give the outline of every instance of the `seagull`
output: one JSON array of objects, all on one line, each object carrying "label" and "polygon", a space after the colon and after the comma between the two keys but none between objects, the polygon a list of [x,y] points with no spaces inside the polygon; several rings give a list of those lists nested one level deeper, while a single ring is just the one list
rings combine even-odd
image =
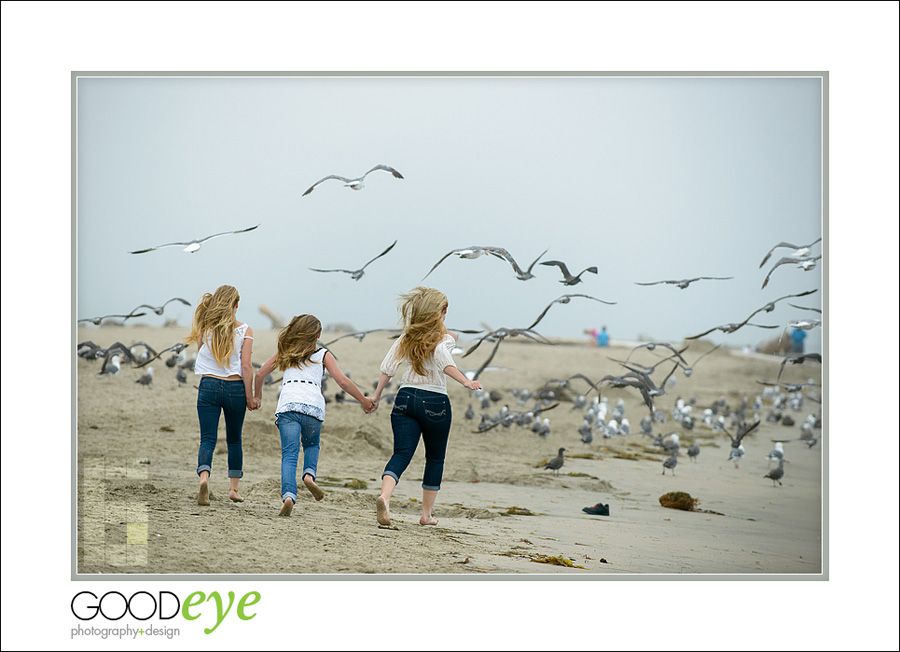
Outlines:
[{"label": "seagull", "polygon": [[800,245],[800,246],[785,242],[781,242],[770,249],[759,265],[760,270],[770,257],[776,248],[784,247],[794,249],[793,256],[796,257],[803,257],[808,255],[810,248],[822,240],[822,238],[820,237],[808,245]]},{"label": "seagull", "polygon": [[771,450],[768,455],[766,459],[770,461],[779,461],[784,458],[783,443],[782,441],[775,441],[775,449]]},{"label": "seagull", "polygon": [[784,474],[784,464],[786,460],[782,458],[779,460],[779,464],[777,468],[772,469],[763,477],[766,478],[772,479],[774,488],[776,481],[780,485],[782,485],[781,479]]},{"label": "seagull", "polygon": [[513,329],[499,328],[485,335],[474,345],[468,349],[462,357],[466,357],[477,349],[480,344],[485,340],[492,337],[496,339],[495,346],[491,353],[478,370],[473,375],[472,380],[477,380],[480,375],[489,365],[496,353],[500,345],[506,337],[524,336],[535,341],[548,344],[552,344],[548,340],[538,333],[529,329]]},{"label": "seagull", "polygon": [[585,294],[564,294],[550,303],[530,326],[528,326],[526,330],[533,329],[542,319],[553,305],[557,303],[564,304],[568,304],[572,298],[586,298],[600,302],[609,305],[616,305],[616,302],[610,302]]},{"label": "seagull", "polygon": [[817,319],[813,319],[809,320],[795,320],[790,322],[789,326],[793,328],[797,328],[805,330],[811,330],[811,329],[821,325],[821,320]]},{"label": "seagull", "polygon": [[674,469],[677,465],[677,452],[676,452],[663,462],[663,470],[662,474],[665,475],[665,469],[672,469],[672,474],[674,477]]},{"label": "seagull", "polygon": [[542,262],[541,265],[556,266],[559,268],[564,278],[558,282],[571,286],[582,282],[581,275],[587,272],[597,274],[599,269],[595,266],[589,267],[583,270],[577,276],[572,276],[564,262],[554,260]]},{"label": "seagull", "polygon": [[306,196],[312,192],[316,186],[327,180],[336,179],[344,182],[345,187],[348,187],[354,190],[361,190],[364,186],[364,180],[368,174],[374,171],[379,170],[390,172],[395,178],[405,179],[398,171],[387,165],[377,165],[360,177],[352,179],[347,178],[337,175],[330,175],[321,179],[304,192],[302,196]]},{"label": "seagull", "polygon": [[548,250],[543,252],[523,271],[516,261],[507,250],[499,247],[489,246],[471,246],[450,251],[441,258],[429,271],[422,280],[432,273],[445,259],[452,255],[465,259],[476,259],[483,255],[491,255],[506,260],[512,267],[518,280],[529,280],[535,276],[530,272],[537,262]]},{"label": "seagull", "polygon": [[738,433],[737,437],[732,436],[725,427],[721,428],[730,439],[732,448],[728,458],[729,461],[734,461],[735,468],[739,468],[738,463],[744,456],[745,452],[742,443],[742,439],[748,434],[754,430],[759,426],[760,422],[757,421],[748,426],[741,422],[738,427]]},{"label": "seagull", "polygon": [[761,287],[762,290],[767,286],[769,279],[774,271],[780,266],[784,264],[790,264],[795,263],[805,271],[809,271],[815,267],[815,262],[822,258],[821,254],[814,257],[804,257],[792,256],[782,257],[772,268],[767,275]]},{"label": "seagull", "polygon": [[790,304],[787,304],[797,309],[813,311],[821,314],[822,310],[818,308],[808,307],[797,306],[797,305],[788,303]]},{"label": "seagull", "polygon": [[626,358],[626,362],[630,359],[631,355],[639,348],[647,348],[648,351],[654,351],[657,346],[661,346],[670,350],[673,354],[679,358],[684,365],[688,365],[686,361],[680,354],[684,349],[680,352],[678,351],[670,344],[662,342],[648,342],[634,347]]},{"label": "seagull", "polygon": [[648,286],[665,283],[666,284],[671,284],[675,285],[681,289],[685,289],[692,283],[701,280],[729,280],[735,277],[697,277],[692,279],[671,280],[667,280],[652,282],[635,282],[635,284],[643,286]]},{"label": "seagull", "polygon": [[777,383],[779,381],[785,366],[788,363],[797,364],[801,364],[808,359],[816,361],[820,364],[822,364],[822,356],[818,353],[810,353],[792,357],[785,357],[782,361],[776,381]]},{"label": "seagull", "polygon": [[359,280],[364,274],[364,269],[370,264],[390,251],[396,244],[398,240],[395,240],[390,246],[381,253],[369,261],[361,268],[356,270],[336,269],[327,269],[308,268],[313,271],[320,272],[342,272],[350,274],[353,280]]},{"label": "seagull", "polygon": [[697,339],[706,335],[716,330],[719,330],[725,333],[732,333],[744,326],[751,326],[770,329],[779,327],[776,325],[762,325],[749,323],[749,317],[745,321],[738,323],[728,323],[708,329],[708,330],[696,335],[687,337],[684,339]]},{"label": "seagull", "polygon": [[559,469],[563,466],[564,461],[563,452],[567,449],[563,448],[559,448],[558,455],[554,458],[547,462],[543,469],[555,470],[558,476]]},{"label": "seagull", "polygon": [[699,362],[702,358],[720,348],[722,346],[721,344],[716,346],[708,351],[702,354],[689,366],[683,364],[683,372],[685,376],[689,377],[693,374],[693,369]]},{"label": "seagull", "polygon": [[116,375],[120,372],[121,355],[115,354],[105,359],[99,375]]},{"label": "seagull", "polygon": [[145,386],[149,386],[153,379],[153,367],[148,367],[147,373],[143,375],[135,382],[141,384]]},{"label": "seagull", "polygon": [[[189,302],[183,298],[175,297],[165,302],[162,306],[155,307],[147,304],[143,304],[138,306],[132,310],[132,314],[137,310],[143,308],[147,308],[151,310],[158,315],[162,315],[164,310],[165,306],[174,301],[178,301],[187,306],[192,306]],[[132,316],[138,316],[137,314]]]},{"label": "seagull", "polygon": [[342,339],[350,337],[354,337],[361,342],[365,337],[368,334],[376,332],[383,332],[402,333],[402,329],[373,329],[371,330],[346,334],[338,337],[328,342],[324,343],[324,346],[327,347],[336,342]]},{"label": "seagull", "polygon": [[143,316],[147,313],[135,313],[133,312],[127,315],[109,315],[98,317],[79,319],[77,323],[89,322],[95,325],[99,325],[104,319],[121,318],[125,321],[129,318]]},{"label": "seagull", "polygon": [[[152,361],[160,357],[164,353],[170,351],[174,351],[175,355],[180,354],[190,345],[183,343],[176,343],[176,344],[157,353],[145,345],[151,352],[155,354],[151,357],[146,357],[140,360],[140,364],[136,365],[136,369],[142,367],[148,364]],[[174,364],[166,366],[174,366],[175,362],[172,363]],[[144,343],[139,343],[137,346]]]},{"label": "seagull", "polygon": [[696,459],[700,452],[699,442],[695,441],[688,449],[688,455],[692,462],[696,462]]},{"label": "seagull", "polygon": [[811,290],[796,294],[792,294],[781,297],[770,302],[750,314],[750,318],[761,312],[773,312],[776,302],[789,298],[806,296],[812,294],[818,291],[817,289]]},{"label": "seagull", "polygon": [[187,376],[184,370],[180,368],[179,368],[177,372],[176,373],[176,377],[177,381],[181,384],[185,384],[187,380]]},{"label": "seagull", "polygon": [[258,225],[245,229],[228,232],[224,232],[215,234],[187,242],[174,242],[134,251],[127,252],[133,254],[140,254],[171,246],[184,246],[183,252],[194,253],[200,249],[203,242],[215,237],[231,234],[237,234],[252,231],[258,228],[259,224]]}]

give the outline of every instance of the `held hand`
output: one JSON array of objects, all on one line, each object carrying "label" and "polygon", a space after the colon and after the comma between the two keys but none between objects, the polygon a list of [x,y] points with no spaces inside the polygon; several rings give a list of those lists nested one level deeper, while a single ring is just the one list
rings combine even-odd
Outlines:
[{"label": "held hand", "polygon": [[252,411],[259,409],[261,405],[261,400],[255,397],[252,397],[248,400],[247,405],[248,409]]},{"label": "held hand", "polygon": [[371,413],[374,409],[374,401],[368,397],[364,397],[360,404],[363,411],[367,414]]},{"label": "held hand", "polygon": [[372,401],[371,408],[367,410],[366,409],[366,414],[370,414],[374,413],[377,409],[379,404],[379,399],[374,399],[373,397]]}]

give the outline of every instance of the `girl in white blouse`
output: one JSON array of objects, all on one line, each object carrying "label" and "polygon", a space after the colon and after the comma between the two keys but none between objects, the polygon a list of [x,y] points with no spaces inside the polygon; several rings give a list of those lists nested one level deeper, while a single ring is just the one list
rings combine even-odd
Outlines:
[{"label": "girl in white blouse", "polygon": [[378,524],[390,525],[390,497],[415,452],[420,436],[424,442],[426,460],[422,485],[423,491],[421,525],[433,525],[437,523],[431,512],[440,486],[452,417],[445,376],[449,376],[470,390],[481,389],[480,382],[468,380],[457,368],[450,353],[455,344],[455,336],[447,332],[444,323],[448,307],[447,297],[438,290],[419,286],[401,297],[400,312],[404,332],[391,348],[382,362],[381,373],[373,398],[376,408],[385,387],[404,361],[408,363],[395,398],[391,418],[394,441],[393,454],[383,472],[381,493],[376,502]]}]

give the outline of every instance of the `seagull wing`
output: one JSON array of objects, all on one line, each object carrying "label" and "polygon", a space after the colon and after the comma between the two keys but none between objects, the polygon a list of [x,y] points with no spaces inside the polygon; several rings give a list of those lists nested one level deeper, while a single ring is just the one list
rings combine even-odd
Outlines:
[{"label": "seagull wing", "polygon": [[135,368],[140,368],[148,364],[159,357],[166,352],[174,350],[178,353],[186,347],[181,343],[176,343],[176,344],[160,351],[156,353],[149,346],[145,345],[150,351],[155,353],[151,358],[135,366]]},{"label": "seagull wing", "polygon": [[526,271],[526,274],[530,274],[534,266],[549,250],[549,248],[544,250],[529,266]]},{"label": "seagull wing", "polygon": [[370,173],[377,170],[383,170],[391,173],[395,178],[404,179],[404,177],[396,170],[389,166],[380,164],[375,166],[364,174],[360,179],[364,179]]},{"label": "seagull wing", "polygon": [[165,306],[174,301],[178,301],[185,305],[190,306],[192,305],[189,302],[182,298],[176,297],[174,297],[165,302],[162,307],[165,308]]},{"label": "seagull wing", "polygon": [[168,243],[145,249],[127,252],[133,254],[138,254],[145,253],[159,249],[171,246],[186,246],[192,243],[189,242],[174,242],[172,243]]},{"label": "seagull wing", "polygon": [[358,270],[335,269],[331,269],[325,270],[327,269],[307,268],[313,271],[320,272],[342,272],[352,274]]},{"label": "seagull wing", "polygon": [[[498,339],[491,353],[488,357],[474,374],[473,373],[472,380],[476,382],[480,375],[490,363],[494,357],[503,339]],[[467,355],[468,353],[464,354]]]},{"label": "seagull wing", "polygon": [[517,276],[524,276],[526,273],[521,268],[509,252],[505,249],[497,247],[485,247],[485,250],[490,254],[503,259],[507,261],[512,267]]},{"label": "seagull wing", "polygon": [[571,275],[565,263],[558,261],[555,260],[551,261],[545,261],[539,264],[550,266],[556,266],[560,269],[562,273],[565,278],[571,278]]},{"label": "seagull wing", "polygon": [[730,280],[734,278],[735,277],[700,277],[693,279],[692,282],[694,281],[701,280]]},{"label": "seagull wing", "polygon": [[715,326],[717,327],[710,328],[710,329],[699,334],[693,336],[685,337],[686,340],[697,339],[706,335],[716,330],[722,328],[719,326]]},{"label": "seagull wing", "polygon": [[396,239],[390,246],[381,253],[366,263],[361,269],[364,270],[368,265],[376,260],[381,257],[385,255],[398,243]]},{"label": "seagull wing", "polygon": [[531,325],[526,328],[530,330],[538,324],[547,313],[552,306],[556,303],[560,301],[560,299],[555,299],[548,305]]},{"label": "seagull wing", "polygon": [[775,249],[782,247],[792,248],[796,250],[802,248],[798,246],[790,243],[785,242],[781,242],[776,245],[770,249],[758,267],[761,268],[766,263],[771,256]]},{"label": "seagull wing", "polygon": [[345,183],[349,183],[353,180],[340,176],[336,175],[330,175],[321,179],[312,185],[309,189],[304,192],[302,196],[305,196],[311,193],[316,186],[327,180],[336,179],[344,182]]},{"label": "seagull wing", "polygon": [[258,228],[259,224],[249,228],[226,232],[219,233],[207,236],[197,241],[199,243],[204,242],[212,238],[224,235],[233,234],[237,234],[252,231]]},{"label": "seagull wing", "polygon": [[671,283],[674,281],[658,281],[656,282],[648,282],[644,283],[640,282],[635,282],[635,284],[643,286],[649,286],[664,283]]},{"label": "seagull wing", "polygon": [[432,273],[445,259],[452,255],[465,250],[463,249],[457,249],[449,252],[442,257],[429,271],[422,280]]},{"label": "seagull wing", "polygon": [[803,310],[808,310],[820,313],[822,312],[821,309],[814,308],[808,307],[797,306],[797,305],[788,303],[791,307]]}]

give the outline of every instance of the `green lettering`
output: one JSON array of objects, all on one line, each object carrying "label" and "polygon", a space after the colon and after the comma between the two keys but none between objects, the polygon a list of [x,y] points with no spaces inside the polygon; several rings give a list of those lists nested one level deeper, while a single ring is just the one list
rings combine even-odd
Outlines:
[{"label": "green lettering", "polygon": [[222,601],[221,597],[217,591],[213,591],[206,600],[209,601],[215,598],[217,614],[217,620],[215,625],[212,629],[207,628],[203,630],[207,634],[212,633],[221,623],[233,605],[235,595],[233,591],[229,591],[229,604],[227,609],[223,613],[222,608]]},{"label": "green lettering", "polygon": [[[244,620],[251,620],[256,614],[245,615],[244,610],[245,607],[254,605],[262,598],[259,592],[254,591],[244,595],[238,603],[237,612],[239,619]],[[252,600],[248,601],[251,596],[253,596]]]},{"label": "green lettering", "polygon": [[[203,602],[206,596],[203,591],[196,591],[188,596],[182,606],[182,614],[185,619],[190,620],[198,619],[201,614],[193,615],[189,614],[189,607],[196,606]],[[197,596],[198,600],[192,600]]]}]

